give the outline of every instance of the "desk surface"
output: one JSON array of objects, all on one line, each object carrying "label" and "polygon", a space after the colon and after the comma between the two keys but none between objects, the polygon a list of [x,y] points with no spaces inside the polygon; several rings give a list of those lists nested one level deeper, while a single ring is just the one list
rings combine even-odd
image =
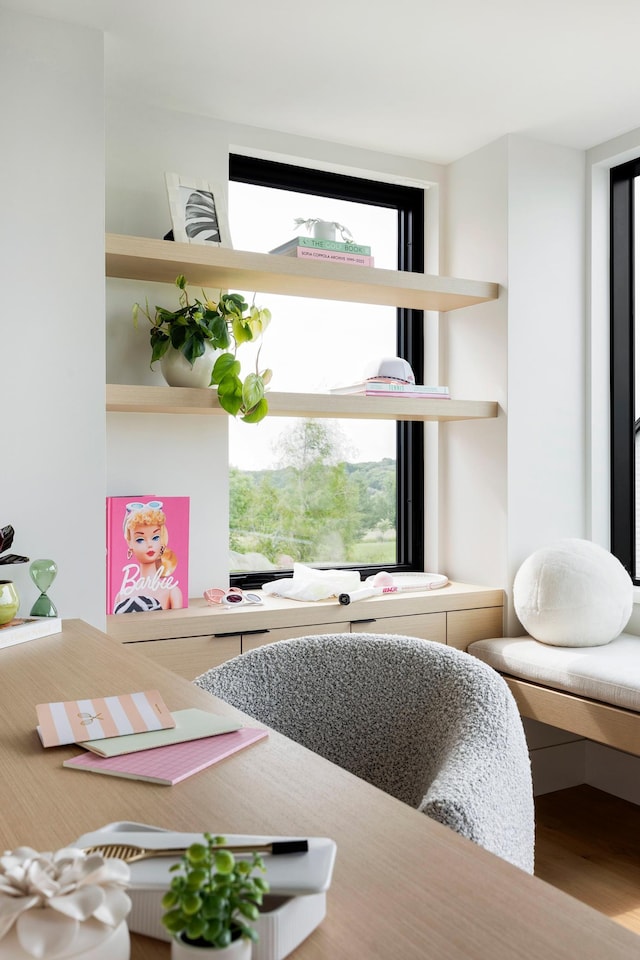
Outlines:
[{"label": "desk surface", "polygon": [[[0,768],[1,850],[25,844],[44,850],[54,849],[113,820],[134,820],[173,829],[199,832],[330,836],[337,841],[338,854],[324,922],[291,956],[295,960],[391,960],[396,957],[437,960],[538,960],[542,957],[560,960],[613,960],[640,955],[639,937],[545,883],[531,877],[392,798],[278,734],[171,788],[63,769],[61,760],[78,752],[77,748],[42,749],[35,731],[37,703],[158,688],[171,710],[195,705],[235,716],[237,711],[80,621],[66,621],[62,634],[0,650]],[[167,943],[134,936],[132,960],[157,960],[170,956]]]}]

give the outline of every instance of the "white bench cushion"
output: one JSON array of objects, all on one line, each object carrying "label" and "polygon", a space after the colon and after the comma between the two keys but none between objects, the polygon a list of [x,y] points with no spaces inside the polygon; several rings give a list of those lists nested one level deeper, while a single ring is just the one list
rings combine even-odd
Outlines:
[{"label": "white bench cushion", "polygon": [[640,637],[623,633],[605,646],[575,648],[550,646],[529,637],[485,639],[471,643],[467,651],[500,672],[546,686],[563,690],[588,698],[640,712]]}]

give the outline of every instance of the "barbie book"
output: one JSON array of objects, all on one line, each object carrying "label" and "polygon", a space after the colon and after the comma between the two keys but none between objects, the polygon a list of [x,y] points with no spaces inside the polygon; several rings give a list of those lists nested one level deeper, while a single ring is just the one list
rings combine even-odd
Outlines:
[{"label": "barbie book", "polygon": [[119,614],[183,608],[188,607],[189,515],[189,497],[135,497],[107,497],[106,503],[107,585],[106,614]]}]

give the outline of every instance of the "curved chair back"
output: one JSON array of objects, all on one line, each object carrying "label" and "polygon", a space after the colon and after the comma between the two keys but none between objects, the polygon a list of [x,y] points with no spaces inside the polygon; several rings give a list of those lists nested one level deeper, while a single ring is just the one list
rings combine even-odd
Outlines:
[{"label": "curved chair back", "polygon": [[197,678],[194,683],[303,745],[525,869],[533,870],[533,802],[529,757],[520,718],[509,689],[501,676],[474,657],[441,644],[409,637],[366,634],[335,634],[286,640],[263,646],[233,659]]}]

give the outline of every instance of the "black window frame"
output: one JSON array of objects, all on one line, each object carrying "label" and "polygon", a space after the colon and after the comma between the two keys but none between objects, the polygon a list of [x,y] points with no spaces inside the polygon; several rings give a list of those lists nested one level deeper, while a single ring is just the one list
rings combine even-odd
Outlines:
[{"label": "black window frame", "polygon": [[[229,180],[395,209],[398,213],[398,270],[424,273],[424,189],[378,181],[235,154],[229,155]],[[397,421],[397,564],[344,565],[344,569],[358,569],[364,577],[385,569],[391,572],[408,572],[424,570],[424,428],[422,422]],[[406,358],[412,366],[417,382],[424,382],[424,313],[420,310],[397,308],[397,355]],[[231,574],[230,580],[233,585],[245,588],[257,588],[269,577],[268,570]],[[278,576],[288,574],[279,570]]]},{"label": "black window frame", "polygon": [[635,441],[637,426],[634,413],[635,405],[635,304],[634,181],[640,174],[640,157],[612,168],[610,174],[610,413],[611,551],[621,562],[637,586],[640,582],[637,576],[636,558]]}]

